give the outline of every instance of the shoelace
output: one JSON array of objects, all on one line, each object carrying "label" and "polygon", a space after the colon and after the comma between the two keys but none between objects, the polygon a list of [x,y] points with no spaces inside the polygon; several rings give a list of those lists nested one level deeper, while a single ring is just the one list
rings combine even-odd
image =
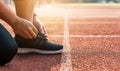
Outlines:
[{"label": "shoelace", "polygon": [[38,34],[36,38],[35,47],[41,46],[45,45],[46,41],[47,41],[49,40],[45,38]]}]

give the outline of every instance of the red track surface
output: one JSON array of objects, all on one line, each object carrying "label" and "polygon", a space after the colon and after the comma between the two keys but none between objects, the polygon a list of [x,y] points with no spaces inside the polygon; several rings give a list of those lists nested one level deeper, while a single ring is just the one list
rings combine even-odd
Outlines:
[{"label": "red track surface", "polygon": [[[92,7],[94,6],[89,7],[85,6],[86,7],[68,7],[64,8],[67,9],[67,20],[69,29],[70,43],[70,47],[71,49],[70,54],[68,51],[68,55],[72,55],[71,56],[71,65],[69,66],[67,66],[67,68],[72,67],[72,71],[120,71],[120,26],[120,7],[115,6],[113,7],[102,7]],[[55,55],[48,55],[32,54],[34,53],[28,54],[17,54],[14,58],[8,65],[1,67],[0,66],[0,71],[59,71],[61,68],[61,64],[64,64],[68,59],[67,60],[67,55],[65,56],[63,55],[65,55],[67,51],[61,54]],[[64,36],[64,25],[65,23],[64,14],[62,14],[64,16],[62,17],[58,15],[61,15],[61,13],[56,12],[55,14],[59,14],[54,17],[50,15],[46,17],[46,15],[39,18],[45,23],[45,26],[47,30],[50,35],[48,38],[51,41],[63,44],[64,39],[63,34]],[[60,10],[64,11],[63,8],[60,8]],[[109,35],[108,37],[104,37],[105,35]],[[62,57],[65,57],[63,61]],[[91,35],[92,35],[92,37],[88,37]],[[10,31],[11,32],[10,28],[8,28]],[[4,26],[8,27],[7,25]],[[67,47],[63,47],[66,48],[67,50]],[[99,36],[99,37],[96,36],[100,35]],[[76,36],[77,34],[77,38]]]}]

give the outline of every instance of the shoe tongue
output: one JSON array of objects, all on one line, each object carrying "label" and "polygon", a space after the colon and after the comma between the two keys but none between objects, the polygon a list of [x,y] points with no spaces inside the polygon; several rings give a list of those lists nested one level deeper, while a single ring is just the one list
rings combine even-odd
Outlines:
[{"label": "shoe tongue", "polygon": [[48,39],[38,34],[37,37],[37,39],[40,39],[44,41],[48,41]]},{"label": "shoe tongue", "polygon": [[40,35],[37,35],[36,40],[34,46],[36,47],[44,45],[46,42],[47,40],[48,42],[48,40]]}]

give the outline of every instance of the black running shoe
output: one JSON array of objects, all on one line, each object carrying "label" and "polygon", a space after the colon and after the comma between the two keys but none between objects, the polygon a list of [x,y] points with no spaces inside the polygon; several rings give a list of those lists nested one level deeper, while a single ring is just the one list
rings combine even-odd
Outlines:
[{"label": "black running shoe", "polygon": [[62,52],[63,50],[63,45],[58,44],[49,42],[47,39],[42,37],[43,36],[38,35],[36,38],[32,39],[26,39],[18,35],[17,36],[16,34],[15,39],[19,47],[18,53],[28,53],[33,52],[43,54],[57,54]]}]

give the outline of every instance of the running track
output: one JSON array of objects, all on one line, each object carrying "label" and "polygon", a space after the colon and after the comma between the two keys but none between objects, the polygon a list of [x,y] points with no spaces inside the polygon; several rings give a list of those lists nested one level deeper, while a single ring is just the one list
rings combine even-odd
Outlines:
[{"label": "running track", "polygon": [[[0,66],[0,71],[120,71],[120,6],[86,6],[88,5],[80,6],[71,6],[63,5],[65,6],[59,5],[61,6],[48,6],[44,8],[37,8],[36,10],[41,20],[45,25],[46,29],[47,30],[49,34],[48,39],[51,41],[59,43],[64,45],[64,51],[62,54],[54,55],[44,55],[32,53],[28,54],[17,54],[14,58],[8,65],[1,67]],[[4,27],[9,27],[8,29],[13,36],[14,34],[10,27],[4,23]]]}]

